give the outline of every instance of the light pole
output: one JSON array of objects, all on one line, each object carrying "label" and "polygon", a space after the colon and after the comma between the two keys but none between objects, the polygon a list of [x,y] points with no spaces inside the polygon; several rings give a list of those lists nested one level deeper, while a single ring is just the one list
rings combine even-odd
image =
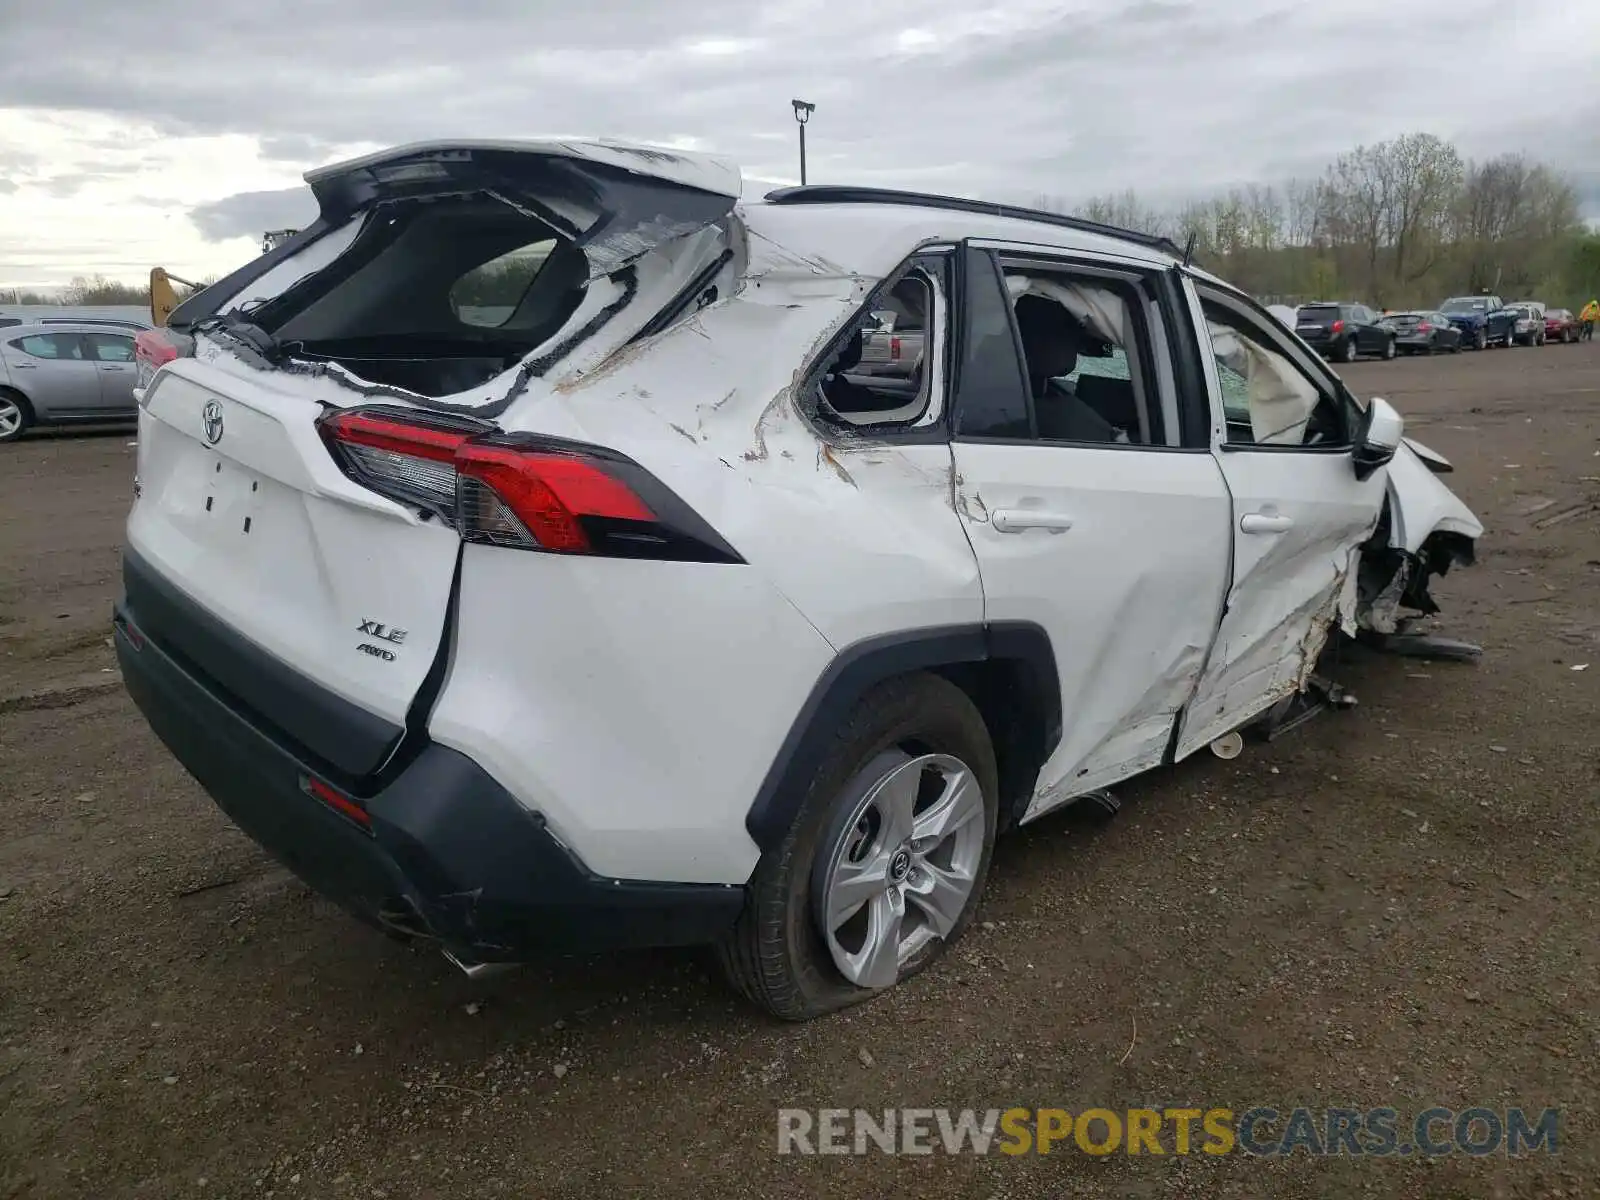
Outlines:
[{"label": "light pole", "polygon": [[793,99],[792,103],[795,118],[799,126],[800,172],[802,186],[806,185],[807,181],[806,158],[806,125],[810,116],[815,110],[815,104],[798,99]]}]

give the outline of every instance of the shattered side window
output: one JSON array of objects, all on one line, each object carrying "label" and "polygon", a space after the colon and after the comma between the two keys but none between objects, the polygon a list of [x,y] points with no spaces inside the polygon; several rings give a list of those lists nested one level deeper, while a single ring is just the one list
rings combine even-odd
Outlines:
[{"label": "shattered side window", "polygon": [[1347,444],[1342,414],[1337,402],[1293,361],[1276,337],[1241,314],[1208,299],[1203,304],[1220,387],[1229,444],[1248,445],[1333,447]]},{"label": "shattered side window", "polygon": [[840,349],[826,365],[817,384],[818,413],[828,420],[851,427],[917,426],[937,421],[941,411],[935,400],[942,385],[940,355],[944,273],[942,259],[918,260],[858,317]]}]

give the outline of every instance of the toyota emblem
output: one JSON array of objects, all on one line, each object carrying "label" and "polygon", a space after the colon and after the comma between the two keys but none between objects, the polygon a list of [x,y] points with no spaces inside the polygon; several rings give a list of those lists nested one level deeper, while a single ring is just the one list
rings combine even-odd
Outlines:
[{"label": "toyota emblem", "polygon": [[202,413],[203,432],[207,442],[214,445],[221,440],[224,430],[223,408],[217,400],[210,400],[205,403]]}]

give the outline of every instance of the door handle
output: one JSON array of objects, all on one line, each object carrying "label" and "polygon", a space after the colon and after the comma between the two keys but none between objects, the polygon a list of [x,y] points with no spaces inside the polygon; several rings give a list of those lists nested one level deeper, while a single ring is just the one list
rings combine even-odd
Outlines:
[{"label": "door handle", "polygon": [[992,512],[991,521],[998,533],[1018,533],[1030,529],[1043,529],[1058,533],[1072,529],[1073,519],[1063,514],[1031,509],[999,509]]},{"label": "door handle", "polygon": [[122,366],[103,366],[99,369],[106,372],[123,372],[127,370],[127,368]]},{"label": "door handle", "polygon": [[9,365],[14,369],[28,370],[37,369],[37,365],[32,363],[18,362],[13,362]]},{"label": "door handle", "polygon": [[1294,521],[1291,517],[1258,513],[1247,513],[1241,517],[1239,524],[1242,532],[1255,534],[1285,532],[1293,527]]}]

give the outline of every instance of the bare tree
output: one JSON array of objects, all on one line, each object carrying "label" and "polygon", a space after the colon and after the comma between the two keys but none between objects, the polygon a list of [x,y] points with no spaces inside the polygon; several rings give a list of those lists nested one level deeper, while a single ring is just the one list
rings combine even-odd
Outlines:
[{"label": "bare tree", "polygon": [[1410,134],[1374,148],[1375,166],[1384,176],[1388,207],[1384,215],[1386,241],[1393,250],[1395,279],[1403,286],[1421,278],[1432,268],[1445,233],[1451,206],[1462,185],[1463,165],[1455,148],[1429,133]]}]

